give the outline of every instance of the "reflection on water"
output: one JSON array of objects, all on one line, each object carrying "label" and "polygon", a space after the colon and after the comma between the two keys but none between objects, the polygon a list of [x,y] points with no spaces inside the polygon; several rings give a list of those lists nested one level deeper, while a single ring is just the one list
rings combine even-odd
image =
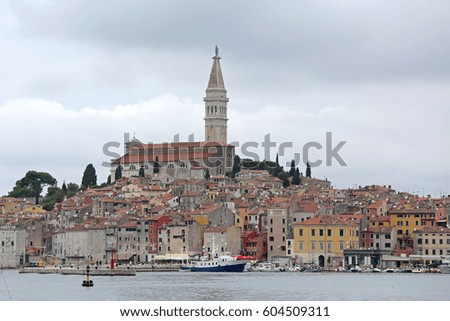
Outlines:
[{"label": "reflection on water", "polygon": [[437,301],[450,300],[450,275],[432,274],[399,274],[307,273],[191,273],[187,272],[157,273],[138,273],[135,277],[103,276],[93,277],[94,287],[86,288],[81,286],[84,277],[80,276],[21,274],[14,270],[4,270],[0,276],[0,300],[13,300],[17,301],[30,300],[46,301],[51,300],[76,301],[169,301],[173,300],[182,301],[200,300],[215,301],[243,301],[247,300],[270,301],[299,301],[303,300],[318,301],[353,301],[357,300],[384,301],[390,300]]}]

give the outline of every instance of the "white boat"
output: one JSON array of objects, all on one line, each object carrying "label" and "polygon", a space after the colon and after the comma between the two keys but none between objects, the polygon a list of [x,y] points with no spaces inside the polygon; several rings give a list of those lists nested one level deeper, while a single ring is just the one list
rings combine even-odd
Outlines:
[{"label": "white boat", "polygon": [[248,261],[246,260],[240,260],[228,254],[220,255],[216,253],[212,253],[206,257],[202,257],[199,261],[192,262],[191,264],[181,266],[180,271],[203,272],[243,272],[245,268]]},{"label": "white boat", "polygon": [[440,272],[443,274],[450,274],[450,259],[447,259],[443,260],[441,265],[439,267]]}]

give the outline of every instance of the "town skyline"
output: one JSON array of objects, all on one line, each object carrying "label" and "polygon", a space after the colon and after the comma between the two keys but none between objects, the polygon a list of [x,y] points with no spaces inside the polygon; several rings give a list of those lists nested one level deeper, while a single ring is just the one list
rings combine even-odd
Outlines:
[{"label": "town skyline", "polygon": [[[77,8],[65,7],[49,0],[32,4],[27,2],[2,4],[0,37],[5,45],[0,57],[9,63],[1,75],[0,116],[3,120],[1,144],[9,157],[1,162],[0,195],[6,195],[28,170],[50,172],[61,186],[62,181],[80,183],[85,165],[94,163],[100,182],[105,182],[109,172],[99,164],[109,160],[102,152],[103,145],[111,141],[122,142],[123,133],[133,133],[144,142],[168,142],[179,132],[180,141],[187,141],[190,134],[202,138],[203,98],[214,45],[220,46],[225,80],[229,98],[229,141],[262,142],[266,134],[270,134],[275,142],[293,142],[292,152],[279,160],[282,165],[290,161],[306,142],[315,141],[324,145],[326,132],[333,132],[336,142],[347,141],[342,155],[348,166],[317,167],[313,174],[320,179],[326,177],[338,188],[353,188],[360,185],[391,185],[397,190],[438,197],[450,193],[450,177],[445,162],[449,155],[446,122],[450,115],[446,107],[449,100],[448,85],[450,73],[445,59],[449,41],[448,24],[442,13],[447,5],[441,1],[431,7],[419,1],[390,5],[390,14],[380,5],[372,4],[354,11],[343,5],[333,4],[328,8],[308,2],[293,5],[290,13],[284,1],[273,14],[273,26],[269,27],[260,18],[273,9],[272,5],[261,5],[253,15],[256,26],[273,40],[273,49],[240,18],[251,10],[247,3],[240,12],[231,9],[231,4],[205,5],[200,10],[177,14],[173,24],[155,18],[156,13],[172,11],[171,4],[160,4],[149,7],[143,4],[120,11],[117,2],[110,6],[109,16],[122,19],[123,33],[115,29],[112,22],[97,5],[82,2]],[[219,18],[215,34],[207,34],[208,19],[184,30],[181,24],[218,8],[229,14],[229,18]],[[82,23],[77,17],[82,9],[93,13]],[[51,10],[61,21],[53,18],[41,19],[46,10]],[[151,30],[158,27],[165,29],[164,38]],[[340,24],[342,16],[347,18],[347,24]],[[192,32],[207,40],[199,41]],[[321,14],[328,18],[316,20]],[[239,22],[233,29],[234,18]],[[234,28],[241,28],[241,35]],[[171,125],[160,125],[166,121]]]}]

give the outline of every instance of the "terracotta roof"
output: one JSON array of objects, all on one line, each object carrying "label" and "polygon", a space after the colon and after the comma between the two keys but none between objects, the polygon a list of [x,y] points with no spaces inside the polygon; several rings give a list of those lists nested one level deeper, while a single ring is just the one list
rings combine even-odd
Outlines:
[{"label": "terracotta roof", "polygon": [[437,226],[430,226],[428,227],[423,227],[419,230],[416,230],[415,233],[450,233],[450,229],[445,227]]},{"label": "terracotta roof", "polygon": [[296,225],[346,225],[357,226],[356,222],[351,220],[347,220],[339,215],[320,215],[315,217],[314,217],[304,221],[296,223]]}]

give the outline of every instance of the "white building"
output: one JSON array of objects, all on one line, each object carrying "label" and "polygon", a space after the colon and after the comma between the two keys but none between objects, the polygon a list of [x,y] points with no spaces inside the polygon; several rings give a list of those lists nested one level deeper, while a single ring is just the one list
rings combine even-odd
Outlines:
[{"label": "white building", "polygon": [[26,238],[27,234],[24,229],[17,229],[8,225],[0,229],[0,268],[17,268],[20,264],[22,258],[22,261],[25,257],[26,249]]}]

